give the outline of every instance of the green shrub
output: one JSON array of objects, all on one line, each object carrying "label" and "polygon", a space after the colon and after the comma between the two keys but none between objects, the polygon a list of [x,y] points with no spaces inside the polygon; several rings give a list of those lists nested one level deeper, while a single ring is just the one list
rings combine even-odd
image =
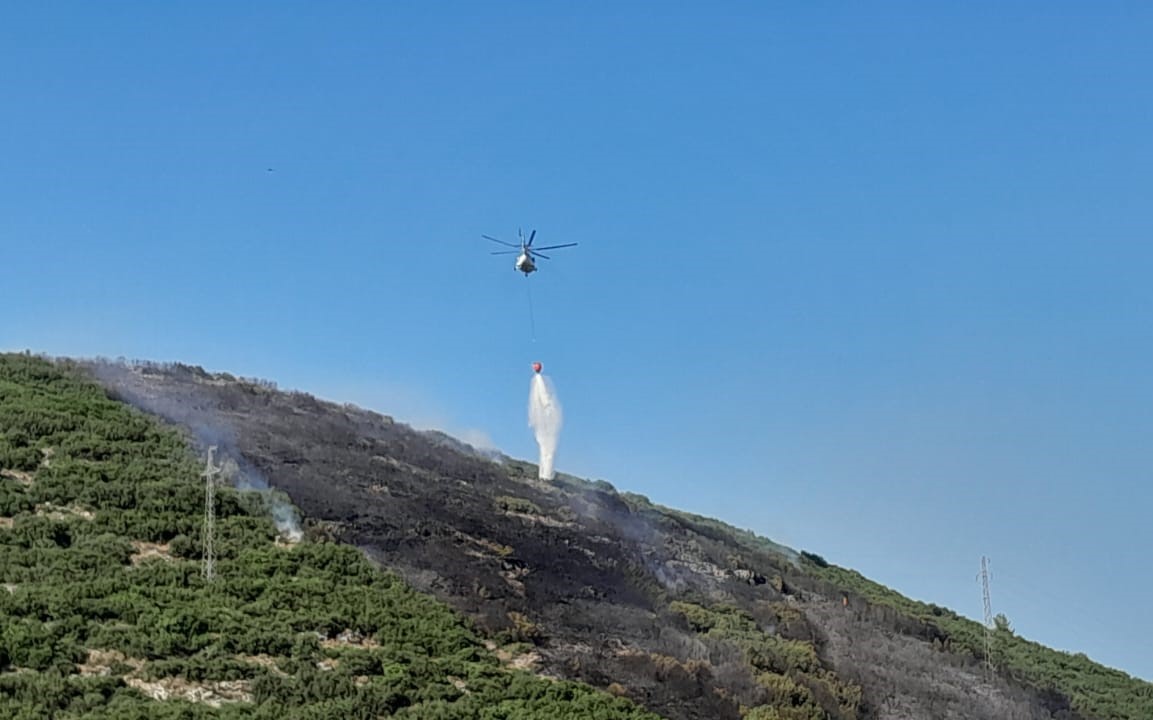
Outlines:
[{"label": "green shrub", "polygon": [[508,496],[497,497],[495,502],[498,509],[505,512],[513,512],[534,515],[539,515],[543,514],[540,508],[534,503],[526,499]]},{"label": "green shrub", "polygon": [[806,561],[819,568],[825,568],[829,567],[828,562],[821,556],[817,554],[805,551],[801,551],[800,555],[803,560]]}]

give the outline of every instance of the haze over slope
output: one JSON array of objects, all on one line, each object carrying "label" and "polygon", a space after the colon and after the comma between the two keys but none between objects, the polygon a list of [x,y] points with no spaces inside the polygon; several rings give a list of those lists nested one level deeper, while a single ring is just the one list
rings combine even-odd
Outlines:
[{"label": "haze over slope", "polygon": [[1028,642],[1006,629],[995,635],[996,676],[985,678],[982,669],[983,643],[980,625],[937,606],[914,602],[811,554],[795,552],[715,521],[654,505],[644,498],[559,473],[553,482],[541,482],[534,466],[508,458],[493,459],[436,434],[420,433],[373,412],[322,402],[307,394],[278,392],[273,383],[246,381],[185,366],[86,364],[116,396],[186,427],[197,437],[220,444],[293,499],[311,529],[355,545],[382,564],[473,617],[485,634],[532,644],[528,662],[540,672],[584,681],[633,698],[666,718],[737,718],[754,707],[758,717],[851,718],[1085,718],[1146,720],[1153,715],[1153,687],[1117,671]]}]

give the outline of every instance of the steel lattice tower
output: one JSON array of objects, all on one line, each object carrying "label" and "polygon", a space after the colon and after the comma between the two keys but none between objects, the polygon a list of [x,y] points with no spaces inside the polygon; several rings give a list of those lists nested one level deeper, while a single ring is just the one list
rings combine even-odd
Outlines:
[{"label": "steel lattice tower", "polygon": [[984,644],[985,666],[987,676],[991,676],[994,669],[991,654],[993,626],[994,622],[992,613],[989,586],[988,559],[982,555],[981,562],[981,571],[979,575],[982,584],[984,613]]},{"label": "steel lattice tower", "polygon": [[222,469],[213,465],[213,455],[217,446],[210,446],[208,450],[206,467],[202,475],[205,479],[205,511],[202,535],[203,555],[203,577],[210,582],[214,579],[215,573],[214,561],[215,489],[215,482],[214,477]]}]

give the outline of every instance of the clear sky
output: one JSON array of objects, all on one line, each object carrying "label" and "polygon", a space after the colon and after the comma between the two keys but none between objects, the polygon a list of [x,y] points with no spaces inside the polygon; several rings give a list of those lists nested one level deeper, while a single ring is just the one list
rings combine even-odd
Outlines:
[{"label": "clear sky", "polygon": [[[186,361],[357,404],[535,459],[526,413],[531,361],[542,360],[566,410],[557,468],[735,524],[857,570],[904,593],[980,619],[979,557],[991,556],[993,604],[1023,635],[1153,680],[1149,507],[1153,497],[1153,6],[1145,2],[924,4],[682,3],[54,2],[6,3],[0,11],[0,239],[3,249],[1,348],[58,354]],[[528,280],[480,234],[513,239],[518,226],[538,229],[537,244],[581,243],[555,254]]]}]

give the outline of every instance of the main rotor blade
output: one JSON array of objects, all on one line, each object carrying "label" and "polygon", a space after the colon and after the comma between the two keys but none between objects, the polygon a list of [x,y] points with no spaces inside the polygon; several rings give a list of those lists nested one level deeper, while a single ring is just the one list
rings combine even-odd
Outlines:
[{"label": "main rotor blade", "polygon": [[512,254],[516,254],[520,252],[519,248],[518,250],[500,251],[494,251],[489,254],[497,255]]},{"label": "main rotor blade", "polygon": [[547,256],[540,253],[535,249],[533,249],[528,251],[532,257],[539,257],[545,259],[552,259]]},{"label": "main rotor blade", "polygon": [[486,235],[482,235],[482,237],[506,246],[510,247],[519,248],[520,246],[501,240]]},{"label": "main rotor blade", "polygon": [[534,248],[534,250],[545,250],[561,248],[574,246],[579,243],[570,243],[564,244],[551,246],[547,246],[538,248]]},{"label": "main rotor blade", "polygon": [[535,237],[536,231],[534,228],[531,233],[527,245],[531,247],[531,246]]}]

